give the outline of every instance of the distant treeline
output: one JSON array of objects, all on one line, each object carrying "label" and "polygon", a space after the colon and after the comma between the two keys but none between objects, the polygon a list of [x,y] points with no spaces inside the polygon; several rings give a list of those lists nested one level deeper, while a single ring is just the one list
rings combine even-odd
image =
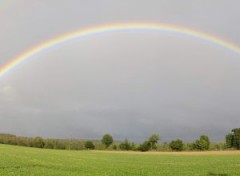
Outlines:
[{"label": "distant treeline", "polygon": [[188,143],[184,143],[181,139],[177,139],[170,142],[158,143],[161,137],[157,134],[153,134],[146,140],[143,143],[139,144],[132,142],[126,139],[122,142],[114,141],[113,137],[109,134],[104,135],[101,140],[88,140],[66,139],[45,139],[41,137],[33,137],[35,138],[27,137],[20,137],[15,135],[9,134],[0,134],[0,144],[4,144],[24,146],[31,147],[51,149],[74,150],[94,150],[92,149],[101,150],[107,150],[138,151],[147,151],[151,150],[158,151],[195,151],[218,150],[224,150],[235,149],[240,150],[240,128],[235,128],[237,129],[233,129],[231,133],[227,134],[225,138],[225,142],[212,143],[207,135],[202,135],[197,139],[193,142]]}]

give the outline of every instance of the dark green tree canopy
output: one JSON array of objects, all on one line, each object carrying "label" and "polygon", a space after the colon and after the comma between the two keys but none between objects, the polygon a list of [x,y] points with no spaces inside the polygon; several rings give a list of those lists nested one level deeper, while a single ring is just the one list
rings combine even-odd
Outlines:
[{"label": "dark green tree canopy", "polygon": [[160,136],[157,134],[152,134],[149,138],[148,140],[150,145],[151,149],[156,149],[157,148],[156,145],[160,139]]},{"label": "dark green tree canopy", "polygon": [[226,140],[226,144],[227,148],[234,148],[239,150],[240,148],[240,128],[234,128],[236,129],[232,129],[232,133],[229,133],[228,136],[227,134],[225,138]]},{"label": "dark green tree canopy", "polygon": [[233,143],[234,135],[232,133],[228,133],[230,134],[227,134],[225,138],[226,142],[226,147],[228,148],[232,148],[233,147]]},{"label": "dark green tree canopy", "polygon": [[210,145],[210,141],[208,136],[204,135],[200,136],[200,139],[195,141],[195,143],[193,145],[193,149],[198,150],[203,150],[201,151],[205,150],[209,150]]},{"label": "dark green tree canopy", "polygon": [[92,141],[86,141],[84,146],[85,146],[86,149],[95,149],[95,146]]},{"label": "dark green tree canopy", "polygon": [[106,147],[107,149],[113,142],[113,137],[109,134],[105,134],[102,138],[101,142],[102,140],[102,142]]},{"label": "dark green tree canopy", "polygon": [[149,151],[151,148],[151,143],[150,145],[149,141],[146,141],[144,142],[138,146],[138,150],[144,152]]},{"label": "dark green tree canopy", "polygon": [[44,146],[44,142],[42,138],[40,137],[35,137],[33,140],[34,145],[32,146],[39,148],[43,148]]},{"label": "dark green tree canopy", "polygon": [[170,144],[170,148],[175,151],[182,151],[183,149],[183,141],[179,139],[175,140],[173,140]]},{"label": "dark green tree canopy", "polygon": [[119,148],[122,150],[131,150],[131,145],[127,139],[125,139],[124,142],[123,142],[119,144]]}]

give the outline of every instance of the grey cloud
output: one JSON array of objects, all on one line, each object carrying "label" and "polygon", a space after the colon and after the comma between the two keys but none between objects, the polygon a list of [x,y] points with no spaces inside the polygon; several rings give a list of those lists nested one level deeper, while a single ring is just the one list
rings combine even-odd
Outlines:
[{"label": "grey cloud", "polygon": [[[118,139],[128,138],[137,141],[141,141],[152,133],[160,133],[163,141],[173,139],[177,137],[186,140],[192,140],[204,133],[209,134],[213,140],[223,140],[226,133],[235,127],[239,127],[239,108],[240,70],[239,55],[219,46],[186,36],[167,33],[131,32],[110,33],[77,40],[65,45],[53,49],[39,55],[23,63],[0,80],[0,132],[6,132],[29,136],[41,135],[47,137],[100,138],[103,133],[110,132]],[[82,28],[106,23],[139,21],[148,22],[170,23],[195,28],[201,31],[217,34],[236,43],[240,43],[238,31],[240,27],[237,23],[240,14],[237,1],[172,1],[84,1],[41,1],[26,0],[19,2],[14,2],[0,14],[0,52],[1,56],[0,63],[2,65],[18,54],[41,42],[64,33]]]}]

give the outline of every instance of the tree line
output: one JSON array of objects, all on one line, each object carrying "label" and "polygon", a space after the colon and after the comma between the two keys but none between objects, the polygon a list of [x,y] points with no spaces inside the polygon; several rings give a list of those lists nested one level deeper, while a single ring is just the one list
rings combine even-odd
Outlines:
[{"label": "tree line", "polygon": [[88,140],[66,139],[45,139],[41,137],[32,137],[34,138],[26,137],[20,137],[15,135],[9,134],[0,134],[0,144],[4,144],[24,146],[31,147],[51,149],[76,150],[111,150],[134,151],[143,151],[143,152],[152,150],[157,151],[195,151],[218,150],[224,150],[235,149],[240,150],[240,128],[234,128],[230,133],[225,136],[225,142],[212,143],[207,135],[202,135],[197,139],[193,142],[185,143],[180,139],[173,140],[170,142],[159,143],[161,137],[157,134],[153,134],[143,142],[139,144],[132,142],[127,139],[123,141],[114,141],[112,135],[108,134],[103,135],[102,140]]}]

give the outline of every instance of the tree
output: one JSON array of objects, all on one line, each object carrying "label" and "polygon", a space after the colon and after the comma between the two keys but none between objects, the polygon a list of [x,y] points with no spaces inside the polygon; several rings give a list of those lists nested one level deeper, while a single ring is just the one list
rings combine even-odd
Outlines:
[{"label": "tree", "polygon": [[156,149],[158,147],[156,145],[160,139],[160,136],[158,134],[154,134],[150,136],[148,140],[150,144],[150,148],[152,149]]},{"label": "tree", "polygon": [[240,148],[240,128],[236,128],[232,130],[233,136],[233,147],[239,150]]},{"label": "tree", "polygon": [[39,148],[43,148],[44,146],[44,142],[42,138],[40,137],[35,137],[33,140],[33,146]]},{"label": "tree", "polygon": [[233,146],[233,141],[234,135],[232,133],[228,133],[230,134],[227,134],[225,138],[226,142],[226,148],[232,148]]},{"label": "tree", "polygon": [[195,143],[193,145],[193,149],[196,150],[201,150],[201,151],[205,150],[209,150],[210,145],[210,141],[208,137],[209,136],[203,135],[199,137],[201,138],[200,139],[195,141]]},{"label": "tree", "polygon": [[144,142],[138,146],[138,150],[144,152],[149,151],[151,148],[151,143],[150,145],[149,141],[146,141]]},{"label": "tree", "polygon": [[85,144],[85,148],[88,149],[95,149],[95,146],[92,141],[86,141]]},{"label": "tree", "polygon": [[170,144],[170,148],[173,150],[178,151],[182,151],[183,149],[183,141],[179,139],[175,140],[173,140]]},{"label": "tree", "polygon": [[210,146],[210,141],[208,136],[204,135],[201,135],[203,136],[200,136],[200,140],[206,141],[206,144],[205,149],[208,150]]},{"label": "tree", "polygon": [[107,149],[113,142],[113,137],[109,134],[105,134],[102,138],[101,142],[102,140],[102,142],[106,147]]},{"label": "tree", "polygon": [[231,133],[227,135],[226,136],[226,142],[227,148],[234,148],[239,150],[240,148],[240,128],[234,128],[236,129],[232,129],[232,133]]},{"label": "tree", "polygon": [[61,149],[62,150],[66,149],[67,146],[66,145],[64,141],[60,140],[56,140],[55,143],[56,141],[55,146],[56,149]]},{"label": "tree", "polygon": [[44,148],[52,149],[56,148],[55,147],[54,143],[55,144],[54,140],[48,139],[44,141],[46,142],[45,143]]},{"label": "tree", "polygon": [[137,149],[135,143],[132,142],[130,145],[131,150],[136,151]]},{"label": "tree", "polygon": [[112,150],[117,150],[117,145],[115,143],[112,148],[114,149]]},{"label": "tree", "polygon": [[197,150],[202,150],[200,151],[206,150],[207,142],[203,140],[196,140],[194,144],[194,149]]},{"label": "tree", "polygon": [[119,144],[119,148],[122,150],[131,150],[131,144],[127,141],[129,140],[125,139],[124,142],[123,142]]}]

